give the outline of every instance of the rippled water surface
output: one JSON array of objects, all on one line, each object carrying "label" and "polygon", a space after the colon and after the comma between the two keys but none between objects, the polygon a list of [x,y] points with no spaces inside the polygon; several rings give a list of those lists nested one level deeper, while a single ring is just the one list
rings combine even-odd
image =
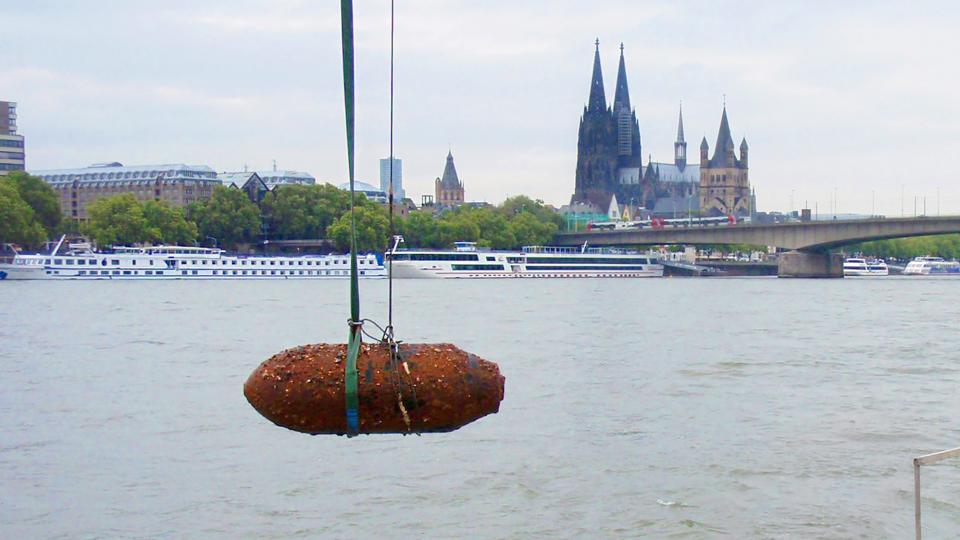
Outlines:
[{"label": "rippled water surface", "polygon": [[[242,396],[242,383],[259,362],[281,349],[313,341],[345,341],[347,282],[2,282],[0,290],[0,538],[439,538],[624,537],[906,538],[913,534],[913,456],[960,445],[960,280],[890,278],[873,280],[679,279],[615,280],[401,281],[396,284],[398,336],[407,341],[448,341],[499,363],[508,381],[501,411],[454,433],[428,436],[312,437],[276,428],[250,408]],[[957,537],[960,527],[960,459],[924,468],[924,528],[929,538]],[[384,319],[386,281],[362,284],[364,315]]]}]

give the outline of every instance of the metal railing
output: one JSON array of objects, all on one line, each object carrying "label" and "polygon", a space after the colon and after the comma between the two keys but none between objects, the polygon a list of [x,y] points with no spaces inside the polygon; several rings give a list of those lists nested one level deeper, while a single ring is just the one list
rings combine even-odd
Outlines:
[{"label": "metal railing", "polygon": [[960,457],[960,447],[937,452],[914,458],[913,462],[915,490],[915,531],[917,540],[921,540],[922,531],[921,524],[921,495],[920,472],[920,466],[925,465],[932,464],[951,457]]}]

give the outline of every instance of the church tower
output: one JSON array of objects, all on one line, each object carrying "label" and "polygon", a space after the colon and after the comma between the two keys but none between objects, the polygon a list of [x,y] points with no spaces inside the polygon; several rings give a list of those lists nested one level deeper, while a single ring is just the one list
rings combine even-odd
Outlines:
[{"label": "church tower", "polygon": [[578,152],[574,194],[570,202],[581,202],[590,200],[592,194],[610,194],[614,192],[617,184],[618,141],[615,124],[612,119],[612,112],[606,105],[599,51],[599,41],[597,39],[595,52],[588,104],[584,109],[580,121],[578,139]]},{"label": "church tower", "polygon": [[458,176],[454,163],[452,152],[448,150],[448,154],[442,177],[438,177],[435,181],[435,204],[441,207],[454,207],[464,204],[464,187]]},{"label": "church tower", "polygon": [[639,128],[635,113],[631,106],[625,66],[624,47],[621,42],[619,64],[613,109],[613,113],[617,131],[617,160],[618,168],[640,168],[642,164],[641,147]]},{"label": "church tower", "polygon": [[726,110],[724,106],[719,130],[713,155],[708,161],[709,150],[705,137],[701,146],[700,186],[701,211],[707,214],[735,214],[740,215],[749,214],[751,207],[747,160],[748,147],[744,137],[740,147],[740,159],[735,154],[735,148],[729,126]]},{"label": "church tower", "polygon": [[682,114],[682,105],[680,106],[677,137],[677,138],[674,144],[675,150],[675,164],[681,172],[685,169],[687,163],[686,144],[684,137],[683,121]]}]

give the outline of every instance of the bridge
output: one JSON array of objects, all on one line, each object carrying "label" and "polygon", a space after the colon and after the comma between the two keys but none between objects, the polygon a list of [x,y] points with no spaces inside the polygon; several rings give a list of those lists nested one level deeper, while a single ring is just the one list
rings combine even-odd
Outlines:
[{"label": "bridge", "polygon": [[929,217],[795,222],[762,225],[744,224],[709,227],[629,229],[559,233],[555,239],[555,245],[578,246],[586,242],[592,246],[603,246],[744,244],[771,246],[792,251],[781,255],[778,273],[781,277],[842,277],[842,257],[838,254],[829,254],[830,250],[841,246],[876,240],[918,236],[960,233],[960,216]]}]

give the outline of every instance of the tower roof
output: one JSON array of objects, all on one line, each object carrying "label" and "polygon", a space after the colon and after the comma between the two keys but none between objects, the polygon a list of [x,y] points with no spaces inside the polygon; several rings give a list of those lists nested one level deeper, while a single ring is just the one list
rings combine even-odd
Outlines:
[{"label": "tower roof", "polygon": [[628,86],[625,67],[624,52],[624,47],[621,42],[620,49],[620,55],[618,73],[616,85],[614,105],[614,111],[624,107],[629,111],[630,109],[630,102]]},{"label": "tower roof", "polygon": [[676,143],[685,143],[684,134],[682,114],[682,105],[681,103],[679,114],[678,127],[677,138]]},{"label": "tower roof", "polygon": [[591,111],[602,111],[606,110],[606,105],[599,51],[599,40],[597,39],[595,43],[596,47],[591,84],[588,109]]},{"label": "tower roof", "polygon": [[446,159],[446,163],[441,180],[442,187],[450,189],[456,189],[460,187],[460,182],[455,167],[452,152],[448,151],[448,155]]},{"label": "tower roof", "polygon": [[740,147],[740,149],[741,151],[748,150],[748,147],[749,148],[745,138],[745,136],[742,140]]},{"label": "tower roof", "polygon": [[734,149],[734,144],[731,135],[725,106],[724,106],[719,130],[713,156],[710,161],[711,166],[718,166],[725,163],[726,155],[726,151]]},{"label": "tower roof", "polygon": [[709,148],[707,140],[705,136],[702,139],[701,145],[700,146],[701,150],[708,150]]}]

